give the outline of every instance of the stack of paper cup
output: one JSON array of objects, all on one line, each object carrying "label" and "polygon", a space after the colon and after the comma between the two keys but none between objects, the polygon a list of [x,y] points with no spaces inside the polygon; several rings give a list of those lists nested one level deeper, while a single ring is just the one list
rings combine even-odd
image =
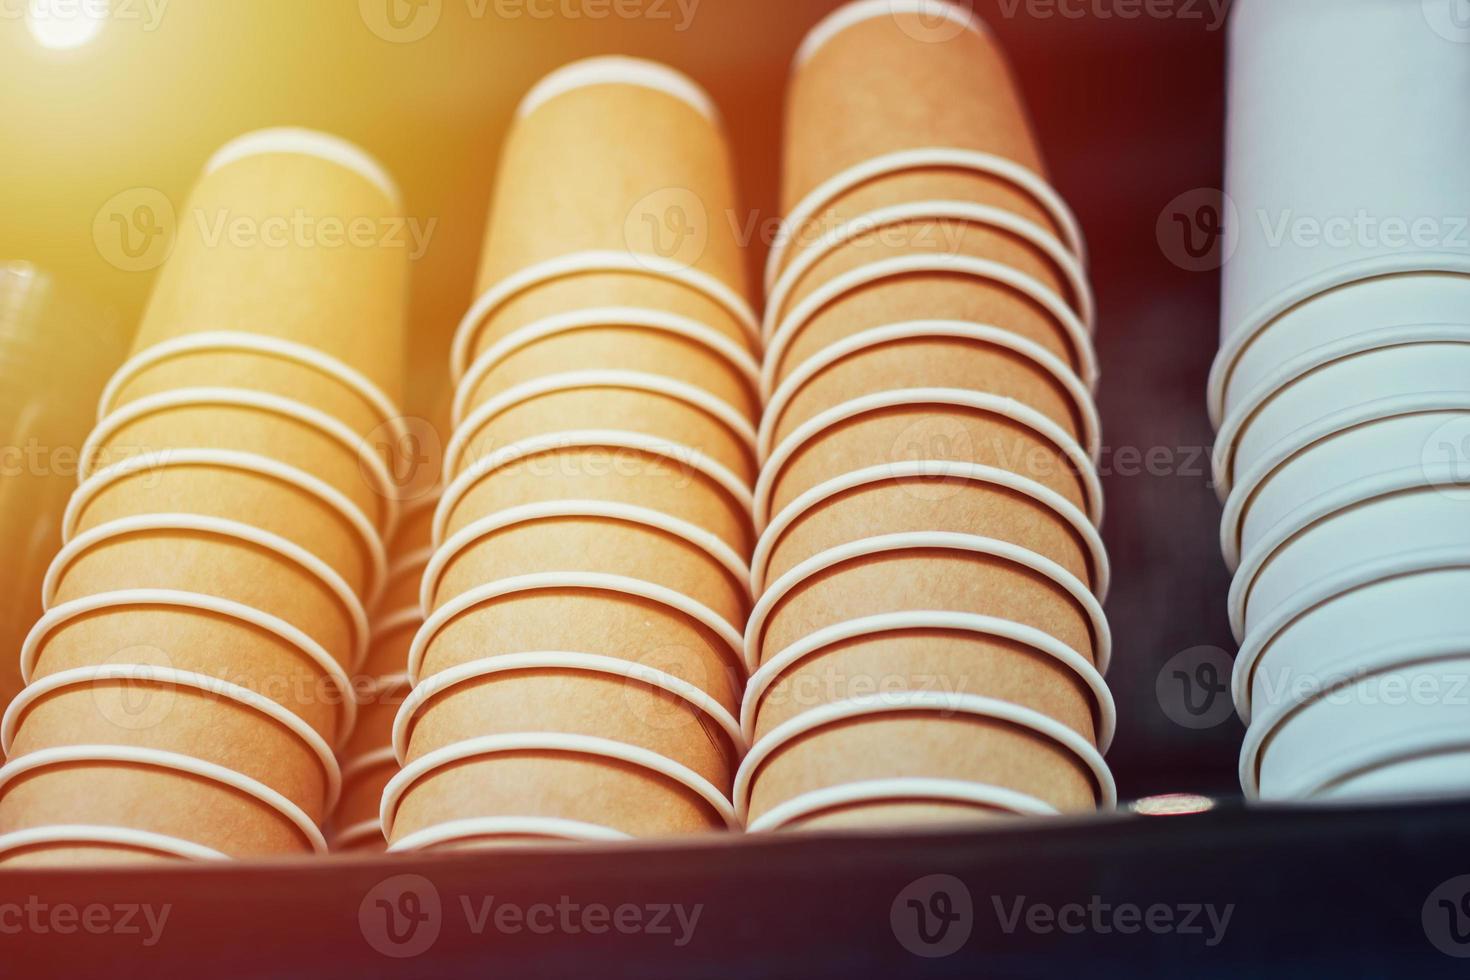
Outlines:
[{"label": "stack of paper cup", "polygon": [[460,325],[453,349],[455,431],[445,451],[445,491],[435,517],[435,551],[421,584],[425,621],[412,646],[408,670],[415,686],[396,719],[393,742],[404,768],[387,787],[380,812],[391,850],[498,846],[530,840],[644,837],[722,829],[736,822],[728,795],[744,744],[736,718],[744,676],[740,635],[749,607],[750,493],[756,470],[757,321],[748,303],[728,147],[710,98],[687,78],[663,66],[626,58],[599,58],[570,65],[543,79],[522,101],[504,153],[479,278],[479,295]]},{"label": "stack of paper cup", "polygon": [[754,608],[744,640],[750,679],[741,720],[752,747],[738,775],[734,801],[752,830],[876,826],[1087,810],[1114,803],[1115,789],[1104,759],[1115,713],[1103,676],[1111,642],[1101,606],[1109,569],[1096,527],[1101,515],[1091,300],[1076,222],[1046,179],[1014,82],[994,39],[966,8],[924,0],[864,0],[839,9],[811,32],[798,53],[789,101],[785,163],[786,228],[768,263],[760,475],[755,494]]},{"label": "stack of paper cup", "polygon": [[[440,491],[435,487],[415,494],[403,503],[395,535],[388,543],[389,565],[385,586],[372,613],[372,637],[368,654],[354,681],[359,703],[358,723],[351,738],[337,753],[343,775],[343,791],[332,821],[330,841],[333,851],[360,854],[382,853],[387,846],[378,812],[384,788],[400,768],[392,745],[394,720],[409,690],[408,664],[411,642],[424,620],[420,599],[422,577],[433,555],[433,522]],[[421,455],[414,462],[437,476],[442,467],[442,441],[436,434],[448,430],[447,420],[435,419],[422,433],[413,451]]]},{"label": "stack of paper cup", "polygon": [[1220,429],[1215,458],[1217,485],[1226,501],[1221,544],[1236,575],[1230,594],[1231,621],[1242,647],[1233,679],[1236,704],[1249,729],[1239,771],[1247,794],[1271,800],[1350,800],[1470,792],[1464,761],[1470,744],[1463,703],[1470,629],[1455,597],[1465,577],[1470,496],[1464,461],[1470,433],[1470,238],[1463,227],[1470,212],[1470,105],[1460,96],[1470,84],[1467,50],[1434,28],[1451,23],[1453,0],[1409,4],[1324,0],[1288,4],[1242,0],[1234,14],[1231,39],[1228,192],[1238,218],[1238,243],[1225,271],[1222,346],[1211,377],[1210,410]]},{"label": "stack of paper cup", "polygon": [[332,750],[351,736],[357,706],[349,676],[368,650],[368,607],[386,582],[383,536],[391,533],[398,511],[390,464],[372,445],[402,422],[395,406],[402,357],[406,256],[389,234],[400,207],[394,185],[369,157],[338,139],[295,129],[250,134],[227,145],[207,164],[178,225],[176,244],[151,297],[132,355],[103,392],[98,421],[80,454],[80,480],[64,517],[64,546],[48,570],[41,595],[46,611],[24,642],[20,666],[28,685],[7,711],[0,736],[10,761],[0,773],[0,834],[18,834],[28,860],[155,856],[258,856],[321,851],[320,825],[335,804],[341,776]]},{"label": "stack of paper cup", "polygon": [[[0,376],[4,379],[0,402],[0,548],[6,556],[0,594],[0,650],[18,651],[30,626],[41,615],[40,590],[46,567],[60,545],[60,521],[74,483],[76,454],[91,425],[90,409],[103,385],[125,355],[126,341],[115,317],[108,317],[49,275],[27,262],[0,263]],[[7,657],[0,661],[0,712],[18,692],[21,686],[17,658]]]}]

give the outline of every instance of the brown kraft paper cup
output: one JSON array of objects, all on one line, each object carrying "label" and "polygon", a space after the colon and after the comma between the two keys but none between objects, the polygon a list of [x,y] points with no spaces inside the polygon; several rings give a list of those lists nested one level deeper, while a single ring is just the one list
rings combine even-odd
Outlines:
[{"label": "brown kraft paper cup", "polygon": [[393,614],[393,628],[387,628],[383,619],[377,624],[367,657],[358,673],[359,681],[403,673],[407,670],[409,649],[416,631],[422,620],[416,597],[413,608],[415,616],[411,618],[406,615],[400,620],[397,614]]},{"label": "brown kraft paper cup", "polygon": [[769,584],[801,562],[831,548],[886,534],[933,531],[964,533],[1006,541],[1050,559],[1096,589],[1101,571],[1093,567],[1092,555],[1074,527],[1043,502],[1003,486],[954,477],[903,478],[863,485],[826,499],[797,517],[775,540],[762,580]]},{"label": "brown kraft paper cup", "polygon": [[653,310],[694,320],[711,328],[751,349],[754,343],[749,327],[718,301],[688,285],[649,272],[637,271],[589,271],[563,275],[530,287],[510,297],[473,327],[472,360],[511,332],[550,317],[586,309],[608,307],[629,307]]},{"label": "brown kraft paper cup", "polygon": [[967,714],[946,716],[936,713],[881,713],[829,724],[797,737],[774,751],[753,776],[749,813],[752,820],[779,804],[811,791],[863,780],[903,777],[925,777],[964,780],[1005,787],[1041,799],[1063,812],[1086,812],[1098,807],[1092,770],[1069,750],[1044,736],[1006,722]]},{"label": "brown kraft paper cup", "polygon": [[388,544],[389,554],[393,560],[402,560],[406,556],[430,547],[433,543],[433,522],[438,493],[437,489],[419,500],[415,500],[412,507],[405,508],[392,538]]},{"label": "brown kraft paper cup", "polygon": [[777,376],[783,376],[802,362],[837,341],[869,329],[918,320],[953,320],[994,326],[1039,344],[1078,371],[1083,368],[1074,338],[1052,312],[1026,294],[1003,283],[962,272],[945,270],[907,273],[880,278],[844,292],[820,307],[798,327],[781,353]]},{"label": "brown kraft paper cup", "polygon": [[580,251],[625,251],[662,257],[711,274],[742,294],[746,291],[744,257],[728,217],[737,208],[730,153],[719,125],[681,99],[651,88],[626,84],[598,84],[572,89],[549,99],[515,121],[503,152],[478,281],[482,291],[526,266]]},{"label": "brown kraft paper cup", "polygon": [[754,543],[749,512],[727,489],[682,457],[676,458],[615,446],[589,446],[530,453],[479,478],[449,512],[444,535],[445,539],[479,518],[514,506],[558,500],[595,500],[630,504],[656,510],[706,529],[731,545],[741,556],[748,555]]},{"label": "brown kraft paper cup", "polygon": [[1025,706],[1066,725],[1089,741],[1095,741],[1097,729],[1092,691],[1076,672],[1055,657],[1009,639],[937,629],[909,629],[853,638],[831,645],[802,658],[775,677],[757,702],[754,738],[758,740],[781,723],[819,705],[861,697],[920,690],[985,696]]},{"label": "brown kraft paper cup", "polygon": [[371,565],[359,532],[342,514],[317,497],[266,474],[206,465],[168,465],[166,453],[163,466],[147,467],[107,483],[80,509],[74,534],[111,521],[153,513],[187,513],[240,521],[299,544],[339,572],[358,595],[365,594]]},{"label": "brown kraft paper cup", "polygon": [[773,478],[770,511],[774,515],[803,492],[837,476],[862,469],[906,461],[936,461],[935,475],[943,475],[943,462],[968,462],[997,467],[1043,484],[1086,512],[1090,507],[1085,481],[1061,449],[1036,429],[1008,417],[969,407],[918,403],[864,412],[823,430],[798,448]]},{"label": "brown kraft paper cup", "polygon": [[178,607],[125,606],[76,617],[58,626],[43,640],[32,676],[34,680],[69,669],[115,663],[153,664],[218,678],[255,691],[295,713],[333,745],[340,722],[341,695],[306,654],[287,641],[251,625],[211,613]]},{"label": "brown kraft paper cup", "polygon": [[172,390],[199,387],[229,387],[264,392],[295,400],[340,420],[364,440],[387,421],[367,400],[341,381],[311,366],[266,353],[240,350],[201,350],[175,354],[143,368],[118,389],[108,409],[115,409],[143,397]]},{"label": "brown kraft paper cup", "polygon": [[418,608],[419,604],[420,586],[427,560],[400,567],[397,574],[390,579],[377,604],[377,609],[385,613],[390,613],[397,610]]},{"label": "brown kraft paper cup", "polygon": [[695,339],[655,329],[611,323],[606,326],[574,328],[543,337],[510,352],[490,370],[467,397],[469,411],[503,391],[538,378],[567,371],[607,369],[632,371],[667,377],[700,387],[736,408],[752,422],[759,417],[760,405],[748,378],[719,352]]},{"label": "brown kraft paper cup", "polygon": [[684,765],[710,781],[728,796],[738,758],[727,734],[690,703],[670,693],[629,678],[571,669],[531,669],[503,672],[463,682],[435,695],[419,709],[409,730],[406,762],[411,762],[435,750],[469,738],[519,732],[560,732],[600,737],[648,749]]},{"label": "brown kraft paper cup", "polygon": [[602,518],[558,517],[511,525],[492,532],[467,547],[446,564],[433,600],[433,609],[483,583],[542,572],[594,572],[624,576],[664,586],[689,597],[715,611],[737,629],[742,628],[749,606],[748,585],[702,548],[672,533],[635,522]]},{"label": "brown kraft paper cup", "polygon": [[408,694],[409,686],[406,680],[401,683],[384,683],[385,678],[361,679],[358,685],[359,705],[358,721],[350,737],[339,753],[344,765],[349,765],[369,753],[391,745],[393,721]]},{"label": "brown kraft paper cup", "polygon": [[300,829],[285,816],[249,794],[197,775],[136,763],[102,762],[76,762],[43,767],[17,777],[0,795],[0,834],[54,824],[88,824],[120,826],[167,835],[200,844],[236,858],[261,858],[312,853]]},{"label": "brown kraft paper cup", "polygon": [[871,830],[902,827],[957,827],[980,824],[990,825],[993,821],[1018,818],[1016,814],[994,808],[956,803],[906,801],[876,801],[829,808],[804,818],[792,821],[779,828],[784,831],[830,832]]},{"label": "brown kraft paper cup", "polygon": [[180,591],[219,597],[244,604],[292,624],[317,641],[345,667],[351,670],[356,636],[352,620],[339,597],[307,569],[266,548],[222,535],[180,530],[146,530],[101,540],[68,562],[60,577],[53,605],[98,594],[136,588]]},{"label": "brown kraft paper cup", "polygon": [[11,750],[12,759],[42,749],[80,744],[140,746],[188,755],[232,769],[269,786],[297,804],[318,824],[325,818],[327,783],[322,761],[299,736],[267,716],[227,697],[217,697],[195,689],[142,680],[147,672],[140,670],[136,678],[98,681],[59,689],[40,698],[23,713]]},{"label": "brown kraft paper cup", "polygon": [[660,670],[704,690],[733,714],[738,708],[745,678],[735,665],[737,655],[725,641],[708,628],[680,612],[663,604],[619,593],[584,590],[554,589],[512,595],[481,604],[450,620],[430,641],[417,675],[420,682],[450,667],[505,654],[552,651],[600,654]]},{"label": "brown kraft paper cup", "polygon": [[[378,187],[349,168],[303,153],[254,154],[219,167],[199,179],[180,218],[172,253],[158,276],[135,343],[135,352],[170,338],[203,331],[236,330],[265,334],[315,347],[364,373],[396,403],[401,403],[409,250],[398,206]],[[288,229],[298,214],[310,220],[310,232],[291,230],[277,236],[273,230],[284,222]],[[228,232],[232,224],[257,232],[246,237]]]},{"label": "brown kraft paper cup", "polygon": [[457,474],[474,461],[500,448],[537,436],[563,431],[607,429],[640,433],[703,453],[733,472],[748,485],[756,479],[753,447],[719,418],[678,397],[645,390],[599,385],[546,393],[515,404],[500,412],[470,435],[458,463]]},{"label": "brown kraft paper cup", "polygon": [[835,197],[800,227],[783,229],[790,240],[780,256],[779,271],[783,271],[800,255],[834,229],[885,208],[925,201],[958,201],[995,208],[1030,222],[1059,241],[1065,241],[1064,235],[1055,218],[1031,193],[1004,177],[954,167],[930,166],[892,172],[861,183]]},{"label": "brown kraft paper cup", "polygon": [[[344,784],[342,797],[333,819],[333,826],[337,833],[362,823],[379,821],[379,811],[384,789],[399,769],[397,762],[390,758],[353,774]],[[387,842],[380,833],[374,838],[370,838],[378,850],[385,850]],[[363,848],[367,842],[350,844],[346,849],[355,851]]]},{"label": "brown kraft paper cup", "polygon": [[107,844],[96,844],[83,842],[38,844],[0,854],[0,868],[7,870],[76,868],[81,869],[94,869],[104,867],[121,867],[181,862],[183,858],[146,849]]},{"label": "brown kraft paper cup", "polygon": [[852,24],[829,39],[795,72],[788,95],[783,184],[783,214],[789,212],[824,180],[876,156],[913,148],[950,147],[991,153],[1043,175],[1044,167],[1014,78],[1002,51],[988,31],[959,30],[939,38],[919,13],[894,12]]},{"label": "brown kraft paper cup", "polygon": [[435,769],[409,786],[401,799],[392,828],[393,843],[418,830],[453,820],[499,816],[559,818],[603,825],[639,837],[659,837],[723,830],[726,823],[702,797],[670,777],[633,764],[597,756],[563,752],[525,751],[478,757]]},{"label": "brown kraft paper cup", "polygon": [[798,280],[781,309],[774,311],[778,319],[823,284],[842,274],[874,262],[918,254],[962,255],[998,262],[1030,276],[1064,299],[1075,302],[1070,285],[1053,259],[1038,247],[1016,234],[997,227],[966,220],[922,218],[867,230],[824,255]]},{"label": "brown kraft paper cup", "polygon": [[761,663],[814,631],[827,626],[880,613],[922,610],[976,613],[1031,626],[1071,647],[1090,661],[1096,662],[1096,641],[1091,620],[1073,596],[1050,578],[1014,562],[977,553],[930,549],[912,549],[878,554],[843,562],[802,581],[776,603],[766,621],[762,636]]},{"label": "brown kraft paper cup", "polygon": [[[776,445],[802,423],[825,410],[869,392],[924,387],[967,389],[1015,399],[1053,420],[1081,442],[1086,436],[1074,396],[1044,366],[1019,352],[981,341],[950,337],[917,336],[868,347],[845,356],[819,371],[796,390],[775,422],[772,444]],[[788,358],[784,363],[793,369],[798,365]]]},{"label": "brown kraft paper cup", "polygon": [[172,407],[147,414],[119,426],[99,445],[92,471],[140,453],[199,448],[229,450],[265,456],[314,475],[342,493],[380,526],[389,504],[363,464],[367,444],[345,445],[311,424],[258,408],[208,404]]}]

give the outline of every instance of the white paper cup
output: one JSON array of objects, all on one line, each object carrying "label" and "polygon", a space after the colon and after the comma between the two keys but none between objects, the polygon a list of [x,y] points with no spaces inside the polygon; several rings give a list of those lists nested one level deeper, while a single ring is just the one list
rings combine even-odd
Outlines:
[{"label": "white paper cup", "polygon": [[1328,573],[1284,602],[1250,631],[1236,658],[1232,679],[1233,698],[1243,720],[1253,721],[1258,703],[1265,709],[1321,687],[1322,679],[1335,677],[1362,660],[1407,642],[1428,638],[1470,636],[1470,618],[1461,599],[1470,583],[1470,556],[1463,549],[1435,550]]},{"label": "white paper cup", "polygon": [[1470,748],[1455,734],[1445,739],[1445,746],[1421,746],[1416,750],[1419,754],[1403,754],[1385,761],[1377,758],[1363,761],[1348,775],[1338,776],[1313,791],[1313,799],[1332,804],[1355,804],[1425,802],[1460,798],[1470,794]]},{"label": "white paper cup", "polygon": [[1314,351],[1386,329],[1410,327],[1427,323],[1461,323],[1470,297],[1470,262],[1454,262],[1444,271],[1423,271],[1410,265],[1404,270],[1345,279],[1336,277],[1304,287],[1303,295],[1288,297],[1279,308],[1273,307],[1266,322],[1249,334],[1242,332],[1224,343],[1212,367],[1209,382],[1209,408],[1212,421],[1218,428],[1226,417],[1252,401],[1252,396],[1284,367]]},{"label": "white paper cup", "polygon": [[1308,0],[1284,4],[1265,0],[1243,0],[1235,5],[1230,24],[1226,189],[1240,215],[1238,245],[1224,269],[1222,336],[1229,338],[1262,322],[1260,313],[1285,295],[1302,292],[1300,285],[1348,268],[1391,262],[1434,268],[1434,255],[1470,259],[1470,235],[1466,235],[1462,217],[1470,214],[1470,181],[1455,179],[1470,156],[1470,127],[1464,126],[1464,92],[1470,89],[1470,62],[1461,46],[1448,42],[1428,24],[1423,3],[1382,3],[1377,0]]},{"label": "white paper cup", "polygon": [[1231,585],[1229,603],[1231,624],[1238,640],[1294,594],[1322,580],[1324,569],[1350,568],[1437,548],[1470,548],[1470,499],[1432,486],[1379,493],[1383,481],[1369,480],[1365,485],[1348,486],[1315,499],[1301,512],[1288,516],[1245,557]]},{"label": "white paper cup", "polygon": [[1470,734],[1464,723],[1470,704],[1470,656],[1462,656],[1407,664],[1389,664],[1356,680],[1272,716],[1259,718],[1248,735],[1242,754],[1240,779],[1248,794],[1264,799],[1300,799],[1333,779],[1331,772],[1351,773],[1353,757],[1364,751],[1406,753],[1437,745],[1446,733],[1458,738],[1463,746],[1470,747]]},{"label": "white paper cup", "polygon": [[1470,432],[1470,396],[1433,393],[1355,406],[1292,433],[1265,452],[1260,462],[1237,480],[1226,503],[1221,525],[1221,549],[1232,569],[1243,554],[1249,553],[1286,517],[1319,496],[1376,477],[1417,475],[1421,483],[1449,487],[1461,481],[1458,474],[1466,468],[1458,440]]},{"label": "white paper cup", "polygon": [[1383,399],[1436,391],[1453,392],[1463,390],[1470,354],[1470,325],[1427,324],[1371,331],[1319,346],[1283,365],[1248,393],[1220,427],[1212,462],[1217,494],[1225,500],[1237,471],[1249,471],[1270,447],[1294,431],[1353,406]]}]

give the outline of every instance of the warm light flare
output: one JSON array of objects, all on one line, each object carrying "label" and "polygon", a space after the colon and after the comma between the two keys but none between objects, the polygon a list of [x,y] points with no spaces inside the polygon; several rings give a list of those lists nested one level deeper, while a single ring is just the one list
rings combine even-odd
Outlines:
[{"label": "warm light flare", "polygon": [[109,0],[28,0],[25,17],[26,24],[36,41],[44,47],[53,50],[68,50],[78,48],[96,38],[109,14]]}]

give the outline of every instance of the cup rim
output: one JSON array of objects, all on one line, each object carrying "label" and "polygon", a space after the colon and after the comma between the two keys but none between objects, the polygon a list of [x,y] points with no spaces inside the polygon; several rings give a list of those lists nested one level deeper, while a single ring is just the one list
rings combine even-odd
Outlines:
[{"label": "cup rim", "polygon": [[810,791],[775,806],[747,825],[746,833],[767,833],[783,830],[791,823],[828,809],[857,804],[896,802],[911,799],[934,803],[965,804],[976,808],[1009,811],[1012,815],[1038,817],[1060,816],[1057,808],[1033,796],[1000,786],[963,780],[909,777],[903,778],[863,780]]},{"label": "cup rim", "polygon": [[412,785],[437,770],[453,763],[500,754],[531,751],[587,756],[632,765],[661,776],[690,790],[733,830],[740,830],[740,822],[728,799],[710,782],[686,766],[650,750],[604,738],[555,732],[528,732],[505,735],[482,736],[455,743],[427,754],[401,769],[385,788],[380,813],[385,835],[390,841],[399,803]]},{"label": "cup rim", "polygon": [[230,140],[217,149],[204,165],[203,176],[209,176],[228,165],[250,157],[269,154],[289,154],[309,156],[331,163],[357,174],[383,193],[395,210],[402,209],[402,199],[397,184],[387,169],[364,149],[345,139],[322,131],[301,127],[273,127],[248,132]]},{"label": "cup rim", "polygon": [[971,341],[1005,349],[1035,363],[1068,392],[1081,423],[1083,441],[1090,457],[1098,458],[1101,446],[1101,420],[1087,385],[1066,363],[1040,345],[1013,332],[987,324],[944,320],[919,320],[890,324],[861,331],[826,346],[799,363],[772,393],[769,382],[773,381],[777,360],[767,360],[762,373],[762,392],[768,394],[758,433],[758,452],[762,461],[770,456],[774,430],[796,393],[815,377],[841,359],[859,352],[891,343],[919,339],[951,339]]},{"label": "cup rim", "polygon": [[398,710],[393,724],[392,745],[399,765],[407,765],[409,743],[415,718],[431,700],[468,682],[488,678],[497,674],[539,670],[565,670],[630,679],[664,691],[684,701],[694,712],[702,713],[718,725],[728,741],[732,758],[739,759],[748,747],[739,723],[719,702],[696,685],[663,671],[633,662],[603,655],[565,651],[537,651],[481,658],[439,672],[417,684]]},{"label": "cup rim", "polygon": [[473,361],[458,384],[454,398],[453,421],[456,429],[464,419],[470,397],[492,370],[511,355],[542,340],[578,330],[605,329],[641,329],[661,331],[705,346],[732,365],[747,381],[753,394],[759,397],[759,365],[748,349],[713,328],[694,319],[657,310],[634,307],[594,307],[548,316],[512,331],[493,344]]},{"label": "cup rim", "polygon": [[1286,288],[1261,304],[1225,336],[1208,375],[1207,401],[1211,423],[1218,429],[1224,417],[1224,393],[1231,375],[1243,349],[1267,328],[1295,308],[1304,306],[1326,292],[1373,281],[1418,274],[1470,276],[1470,257],[1440,252],[1422,252],[1377,257],[1356,261],[1310,276]]},{"label": "cup rim", "polygon": [[538,397],[588,389],[609,388],[633,391],[676,400],[709,416],[722,425],[745,446],[753,463],[757,457],[757,432],[746,416],[732,405],[701,387],[681,380],[647,372],[609,369],[590,369],[569,371],[543,375],[503,390],[478,405],[459,423],[445,450],[443,462],[445,482],[452,482],[470,442],[500,414]]},{"label": "cup rim", "polygon": [[0,836],[0,855],[34,846],[56,845],[109,845],[138,850],[149,851],[162,856],[201,861],[231,861],[230,857],[222,852],[185,839],[138,829],[109,825],[51,824],[9,832]]},{"label": "cup rim", "polygon": [[796,287],[821,260],[861,236],[891,226],[919,220],[954,220],[998,229],[1022,239],[1045,254],[1061,273],[1073,294],[1070,301],[1089,334],[1093,332],[1096,316],[1096,305],[1086,270],[1074,254],[1046,229],[1019,215],[995,206],[966,201],[933,199],[886,206],[860,215],[828,231],[816,242],[800,251],[789,265],[785,266],[769,289],[762,324],[762,336],[770,336]]},{"label": "cup rim", "polygon": [[1037,711],[998,699],[973,695],[915,691],[848,699],[816,707],[783,722],[752,746],[737,774],[733,794],[737,813],[742,821],[749,820],[749,804],[755,776],[768,757],[795,740],[836,722],[910,711],[962,714],[987,718],[1030,730],[1059,743],[1092,771],[1097,801],[1100,807],[1110,809],[1116,805],[1116,787],[1112,774],[1099,751],[1071,729]]},{"label": "cup rim", "polygon": [[99,765],[112,764],[138,765],[151,769],[169,770],[217,784],[252,797],[290,822],[311,850],[319,855],[327,852],[326,841],[316,823],[296,804],[275,790],[252,778],[222,766],[182,754],[134,746],[78,745],[43,749],[8,761],[0,770],[0,797],[6,786],[18,776],[56,765],[76,763]]},{"label": "cup rim", "polygon": [[752,592],[763,593],[770,558],[782,536],[796,521],[833,497],[853,489],[910,479],[959,479],[1002,487],[1023,494],[1052,509],[1084,540],[1092,566],[1092,588],[1100,601],[1105,601],[1110,586],[1111,570],[1106,548],[1096,528],[1080,508],[1044,485],[1008,470],[983,464],[946,461],[905,461],[895,464],[882,464],[844,473],[804,492],[771,518],[758,539],[751,563]]},{"label": "cup rim", "polygon": [[415,636],[409,652],[408,672],[416,686],[427,681],[420,673],[428,647],[443,627],[454,618],[495,599],[522,593],[555,589],[611,592],[655,602],[714,632],[730,650],[730,666],[743,670],[740,636],[735,627],[714,611],[684,594],[663,586],[628,577],[601,573],[577,572],[548,572],[516,576],[486,583],[468,591],[441,606],[426,618]]},{"label": "cup rim", "polygon": [[14,738],[25,713],[47,696],[56,692],[109,680],[187,688],[203,694],[233,701],[274,721],[301,739],[316,757],[322,768],[326,790],[322,812],[329,814],[337,806],[342,785],[342,773],[335,754],[325,739],[295,713],[253,690],[211,676],[164,666],[115,663],[74,668],[48,675],[30,683],[15,696],[0,720],[0,749],[10,758]]},{"label": "cup rim", "polygon": [[1433,323],[1393,326],[1355,335],[1314,348],[1280,366],[1278,370],[1255,386],[1227,416],[1219,428],[1212,460],[1213,476],[1218,496],[1224,501],[1228,496],[1233,478],[1234,457],[1239,437],[1267,403],[1307,375],[1340,362],[1390,349],[1437,344],[1470,343],[1470,321],[1465,324]]},{"label": "cup rim", "polygon": [[1102,488],[1093,460],[1076,440],[1056,423],[1039,412],[1014,400],[965,389],[935,388],[915,388],[875,392],[852,399],[819,413],[791,432],[762,463],[754,494],[754,523],[760,531],[767,525],[775,484],[792,457],[810,441],[832,426],[869,413],[891,408],[931,405],[960,408],[997,415],[1021,424],[1055,446],[1059,453],[1071,462],[1088,498],[1090,519],[1096,526],[1102,522]]},{"label": "cup rim", "polygon": [[[630,841],[635,839],[631,834],[597,824],[560,818],[528,816],[524,817],[492,817],[464,818],[431,825],[404,837],[388,848],[388,853],[402,853],[426,850],[442,844],[482,837],[507,836],[533,836],[555,841],[598,842]],[[381,823],[376,821],[372,825],[381,832]]]},{"label": "cup rim", "polygon": [[752,743],[761,701],[774,682],[789,669],[812,655],[849,639],[911,630],[940,630],[995,637],[1016,642],[1058,660],[1086,683],[1093,695],[1094,732],[1099,751],[1105,754],[1111,745],[1116,729],[1116,705],[1102,672],[1084,657],[1039,629],[991,616],[943,611],[914,610],[876,615],[850,620],[815,631],[763,663],[749,678],[742,701],[741,724],[747,743]]},{"label": "cup rim", "polygon": [[749,616],[743,643],[746,670],[753,673],[763,662],[764,632],[773,611],[794,588],[816,575],[851,560],[915,550],[932,550],[984,555],[1028,569],[1046,578],[1067,592],[1090,622],[1094,654],[1099,672],[1106,672],[1113,651],[1111,630],[1101,604],[1080,580],[1050,559],[1013,544],[982,536],[949,532],[910,532],[871,537],[830,548],[799,563],[766,588]]},{"label": "cup rim", "polygon": [[721,565],[743,590],[747,601],[751,598],[751,571],[733,548],[713,534],[691,523],[651,508],[610,501],[567,499],[522,504],[496,511],[465,526],[435,549],[421,578],[420,610],[428,616],[443,574],[449,563],[467,548],[495,531],[541,520],[563,518],[600,518],[636,524],[672,535],[702,551]]},{"label": "cup rim", "polygon": [[522,268],[506,276],[479,294],[469,307],[456,328],[451,345],[451,381],[459,386],[469,365],[475,340],[485,320],[514,296],[551,281],[579,274],[598,273],[627,273],[661,278],[692,289],[724,308],[745,330],[749,343],[758,350],[760,342],[759,322],[751,305],[735,288],[702,270],[662,256],[627,251],[590,250],[560,255]]},{"label": "cup rim", "polygon": [[561,66],[545,75],[525,94],[515,110],[515,120],[524,119],[556,97],[584,88],[612,84],[622,84],[645,88],[670,96],[694,109],[717,127],[722,127],[721,117],[714,102],[705,89],[684,73],[662,63],[648,59],[619,55],[602,55],[577,60]]},{"label": "cup rim", "polygon": [[[805,194],[783,219],[783,230],[804,227],[832,202],[861,185],[883,177],[921,169],[956,169],[996,177],[1009,182],[1032,197],[1058,225],[1065,243],[1083,265],[1087,266],[1087,251],[1080,224],[1065,201],[1043,176],[1015,161],[992,153],[955,147],[932,146],[908,148],[871,157],[824,180]],[[764,281],[768,290],[773,287],[783,265],[791,236],[782,234],[771,247],[765,268]]]},{"label": "cup rim", "polygon": [[33,682],[32,675],[46,638],[59,627],[81,616],[94,612],[142,606],[154,606],[186,610],[229,619],[271,633],[303,654],[338,691],[340,698],[338,744],[345,744],[355,726],[358,705],[348,672],[314,639],[292,624],[249,605],[215,596],[175,590],[145,589],[128,589],[90,595],[51,607],[33,626],[23,641],[20,660],[22,680],[27,685]]},{"label": "cup rim", "polygon": [[84,480],[70,498],[62,522],[62,539],[67,542],[75,534],[82,512],[102,490],[121,479],[154,468],[194,467],[228,469],[258,475],[284,483],[320,501],[339,514],[356,532],[368,560],[367,581],[362,601],[372,607],[387,582],[387,558],[382,539],[366,514],[344,494],[313,474],[265,456],[232,450],[206,449],[170,449],[134,455],[94,472]]},{"label": "cup rim", "polygon": [[356,669],[366,657],[370,635],[368,616],[363,603],[340,574],[319,557],[284,537],[242,522],[214,516],[182,513],[152,513],[120,518],[94,526],[67,541],[47,568],[42,585],[42,609],[50,609],[62,578],[73,562],[91,549],[120,539],[153,532],[191,532],[229,539],[269,551],[279,558],[297,565],[327,588],[335,597],[350,621],[353,637],[350,658],[351,669]]}]

